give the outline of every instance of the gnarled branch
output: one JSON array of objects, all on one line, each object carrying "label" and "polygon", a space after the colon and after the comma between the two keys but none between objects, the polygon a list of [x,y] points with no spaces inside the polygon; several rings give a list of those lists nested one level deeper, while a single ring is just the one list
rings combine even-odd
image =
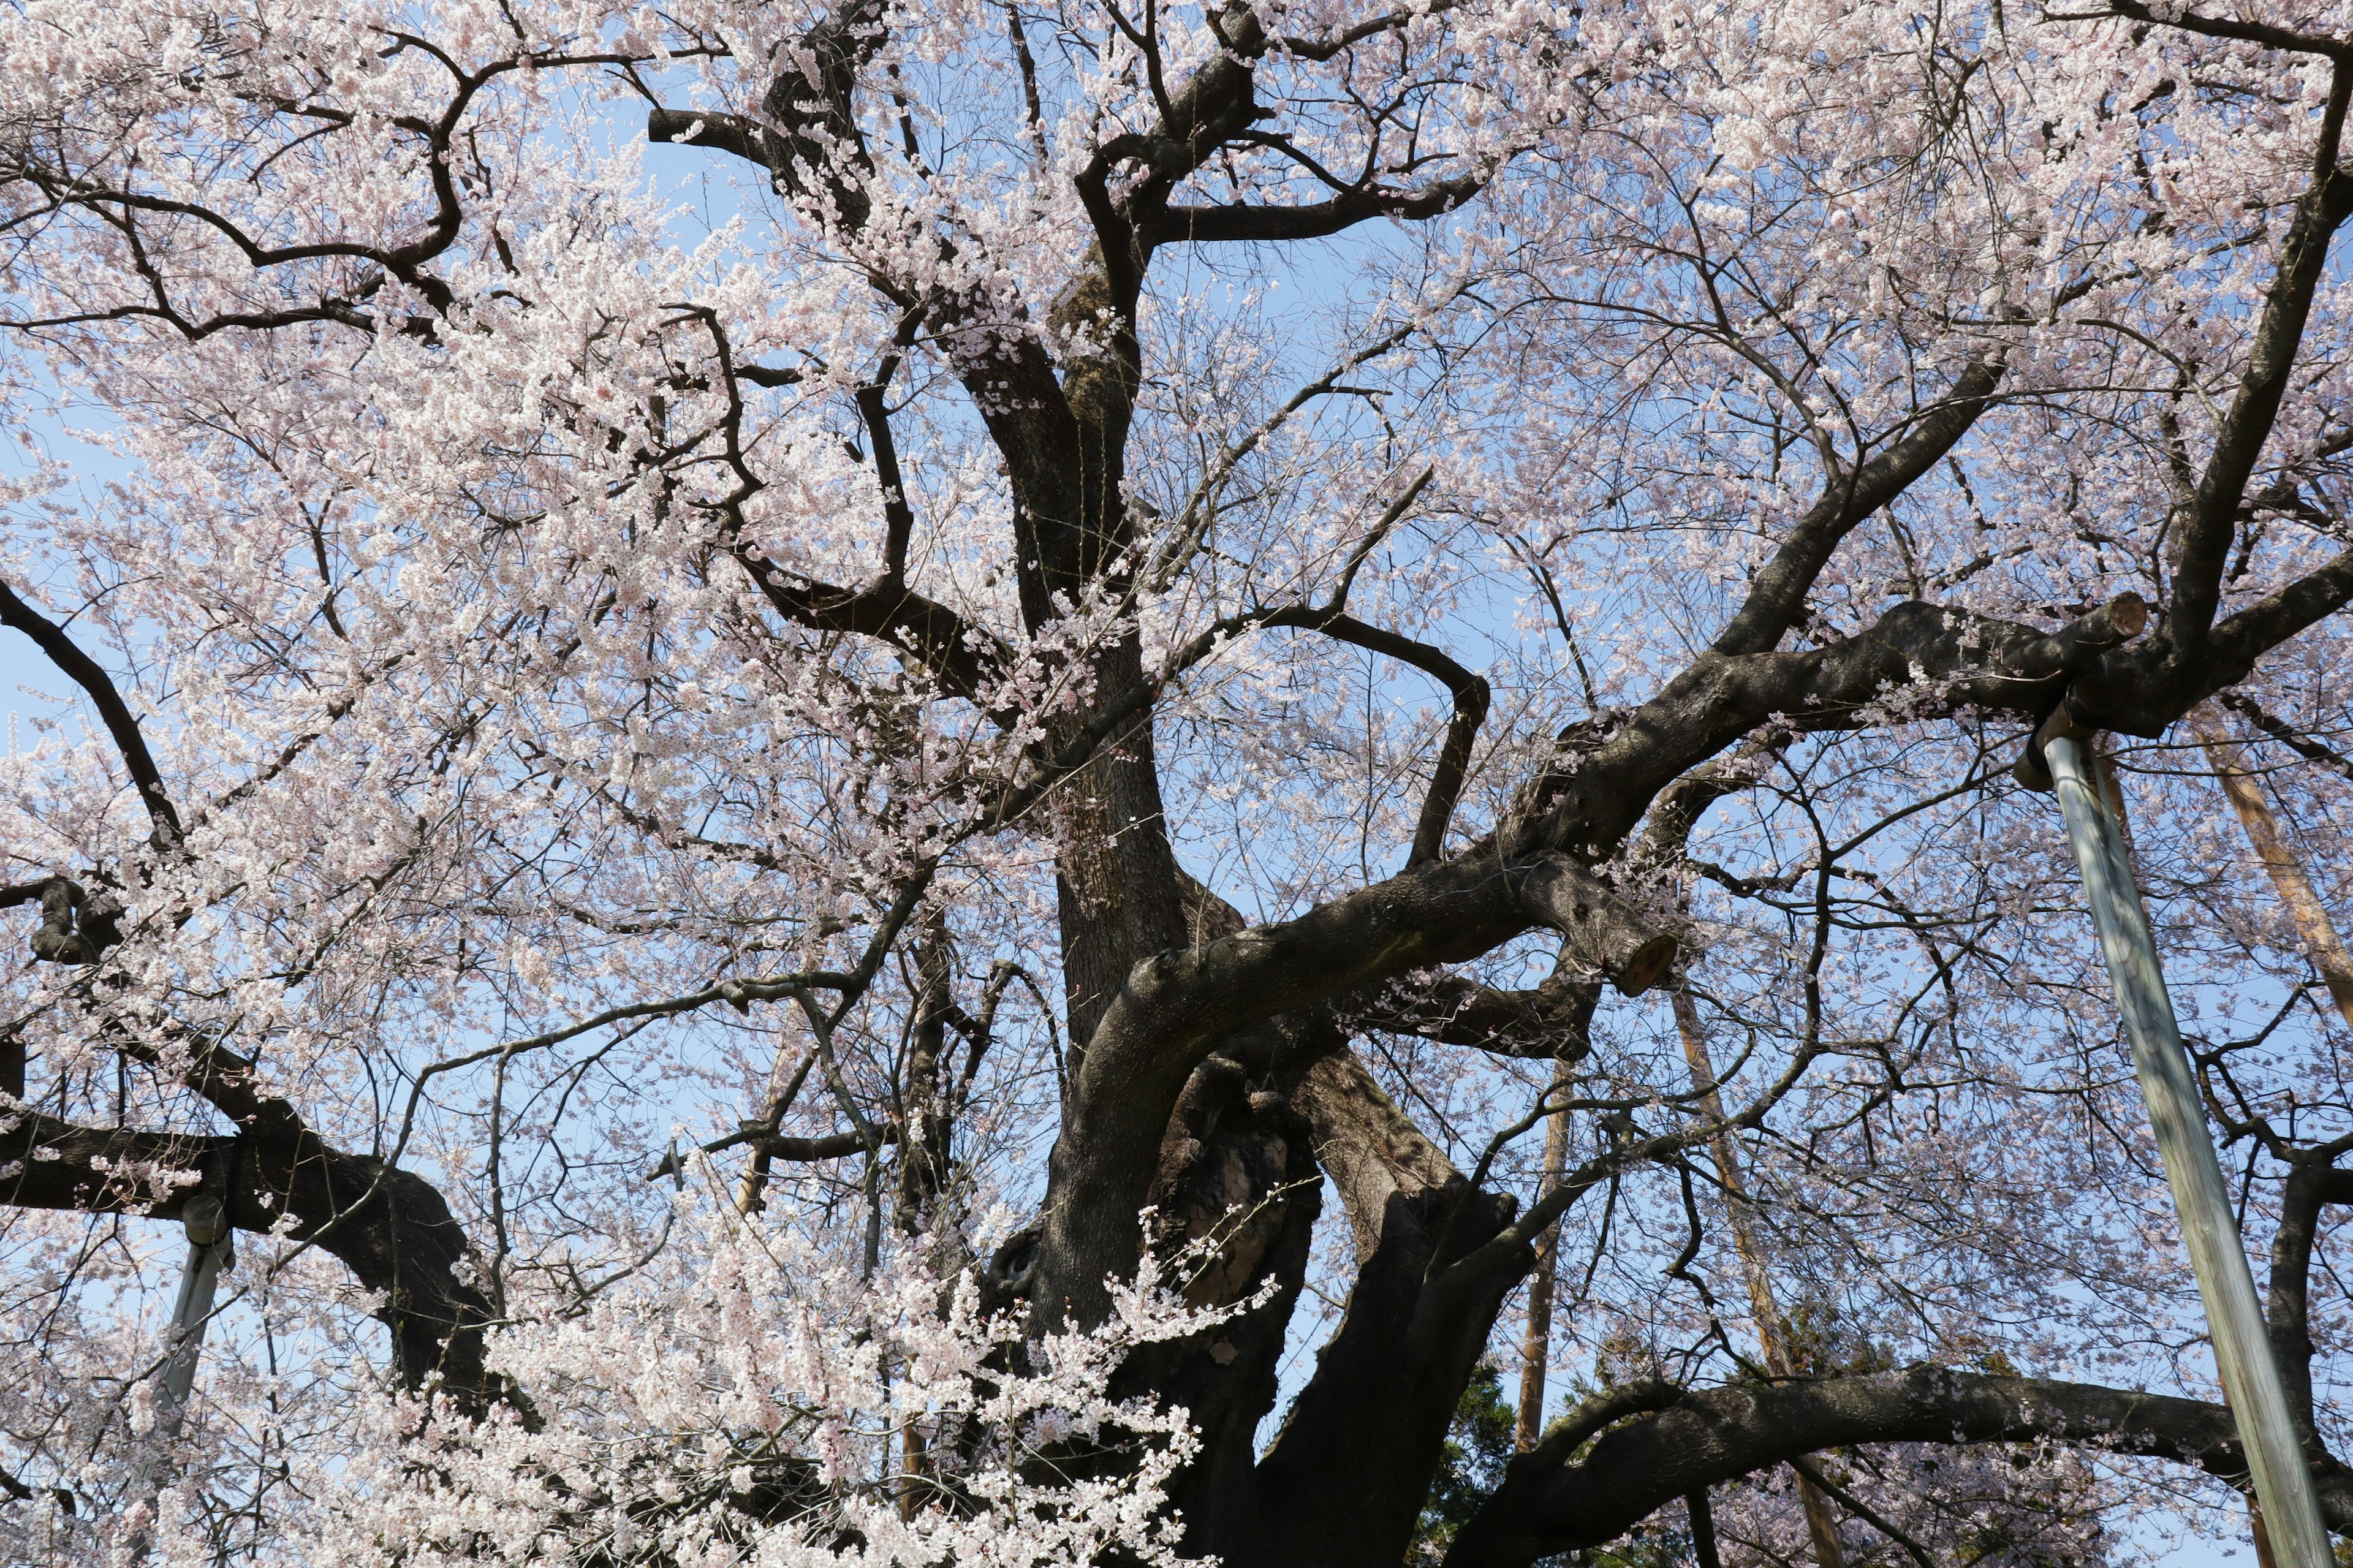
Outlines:
[{"label": "gnarled branch", "polygon": [[[1691,1492],[1825,1449],[1860,1444],[1896,1442],[1965,1444],[2052,1439],[2189,1463],[2243,1489],[2248,1481],[2229,1412],[2220,1405],[2067,1382],[1986,1375],[1927,1367],[1883,1375],[1822,1379],[1776,1386],[1750,1384],[1687,1393],[1669,1409],[1604,1435],[1580,1462],[1565,1464],[1560,1454],[1522,1456],[1510,1463],[1504,1482],[1461,1532],[1446,1560],[1449,1568],[1521,1568],[1543,1556],[1611,1542],[1647,1515]],[[2353,1478],[2332,1458],[2315,1464],[2326,1518],[2337,1531],[2353,1526]]]}]

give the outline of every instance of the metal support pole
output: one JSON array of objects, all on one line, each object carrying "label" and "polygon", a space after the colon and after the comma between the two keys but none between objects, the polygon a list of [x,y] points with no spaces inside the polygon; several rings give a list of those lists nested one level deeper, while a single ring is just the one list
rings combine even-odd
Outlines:
[{"label": "metal support pole", "polygon": [[[213,1309],[219,1275],[233,1260],[233,1234],[224,1202],[207,1192],[188,1199],[183,1210],[183,1225],[190,1245],[169,1331],[169,1347],[160,1370],[161,1398],[156,1414],[156,1434],[166,1441],[178,1436],[193,1387],[203,1336]],[[151,1458],[141,1460],[132,1492],[153,1507],[164,1482]],[[132,1563],[143,1563],[152,1551],[153,1534],[143,1528],[131,1534],[124,1545]]]},{"label": "metal support pole", "polygon": [[219,1275],[231,1258],[232,1239],[223,1204],[207,1194],[188,1200],[183,1224],[191,1243],[170,1329],[171,1346],[160,1373],[164,1396],[157,1421],[168,1435],[177,1434],[193,1385],[205,1330],[212,1311]]},{"label": "metal support pole", "polygon": [[2305,1453],[2290,1417],[2287,1400],[2246,1256],[2130,865],[2080,739],[2061,733],[2046,739],[2042,752],[2055,787],[2135,1058],[2135,1066],[2206,1311],[2220,1375],[2248,1461],[2264,1527],[2282,1568],[2334,1568],[2335,1562]]}]

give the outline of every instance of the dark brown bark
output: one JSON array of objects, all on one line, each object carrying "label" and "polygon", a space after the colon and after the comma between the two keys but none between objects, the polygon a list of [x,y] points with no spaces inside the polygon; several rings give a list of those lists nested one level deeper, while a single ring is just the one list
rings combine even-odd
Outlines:
[{"label": "dark brown bark", "polygon": [[2281,1199],[2281,1219],[2274,1239],[2266,1300],[2268,1329],[2287,1394],[2290,1412],[2307,1445],[2318,1449],[2311,1369],[2316,1348],[2309,1331],[2309,1275],[2323,1206],[2353,1204],[2353,1172],[2337,1168],[2334,1161],[2353,1147],[2353,1139],[2340,1139],[2327,1144],[2293,1152]]},{"label": "dark brown bark", "polygon": [[954,1113],[950,1085],[944,1080],[950,1014],[953,1008],[953,948],[944,918],[934,912],[924,919],[912,952],[916,983],[906,1062],[901,1077],[901,1120],[896,1217],[901,1228],[913,1234],[934,1221],[949,1180]]},{"label": "dark brown bark", "polygon": [[0,582],[0,624],[29,637],[47,658],[79,687],[97,710],[153,824],[157,848],[176,848],[183,836],[183,825],[138,722],[111,676],[58,625],[43,616],[7,586]]},{"label": "dark brown bark", "polygon": [[1322,1058],[1303,1079],[1300,1103],[1314,1131],[1317,1155],[1345,1203],[1359,1264],[1341,1327],[1319,1352],[1316,1367],[1256,1474],[1256,1531],[1230,1545],[1229,1561],[1250,1568],[1388,1563],[1400,1558],[1438,1464],[1457,1396],[1477,1364],[1503,1301],[1534,1256],[1525,1245],[1504,1265],[1473,1258],[1514,1217],[1514,1200],[1473,1189],[1348,1054]]},{"label": "dark brown bark", "polygon": [[1305,1276],[1322,1185],[1308,1128],[1293,1103],[1301,1059],[1336,1042],[1324,1031],[1269,1027],[1232,1043],[1233,1054],[1212,1057],[1195,1076],[1163,1144],[1151,1195],[1155,1221],[1146,1243],[1176,1266],[1171,1280],[1194,1305],[1231,1305],[1273,1281],[1271,1300],[1192,1340],[1153,1348],[1130,1361],[1115,1383],[1122,1393],[1150,1393],[1182,1405],[1193,1415],[1203,1452],[1172,1489],[1170,1502],[1187,1520],[1187,1551],[1243,1562],[1257,1548],[1260,1510],[1255,1436],[1260,1422],[1274,1405],[1286,1331]]}]

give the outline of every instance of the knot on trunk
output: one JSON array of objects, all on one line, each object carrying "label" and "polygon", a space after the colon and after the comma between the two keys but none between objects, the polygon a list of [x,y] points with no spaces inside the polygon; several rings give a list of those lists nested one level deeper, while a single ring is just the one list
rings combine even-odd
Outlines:
[{"label": "knot on trunk", "polygon": [[1562,934],[1561,966],[1601,973],[1627,996],[1641,994],[1666,976],[1677,954],[1677,942],[1654,919],[1569,856],[1548,854],[1510,869],[1514,895],[1526,917]]},{"label": "knot on trunk", "polygon": [[87,893],[80,884],[64,876],[53,876],[37,882],[0,887],[0,909],[38,901],[43,921],[29,942],[35,960],[74,964],[92,964],[109,949],[123,940],[118,924],[125,906],[111,891],[102,889],[95,894]]}]

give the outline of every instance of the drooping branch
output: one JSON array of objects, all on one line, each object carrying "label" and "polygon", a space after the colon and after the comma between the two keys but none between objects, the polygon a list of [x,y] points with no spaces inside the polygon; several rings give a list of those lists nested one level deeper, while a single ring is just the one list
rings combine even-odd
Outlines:
[{"label": "drooping branch", "polygon": [[1297,625],[1419,668],[1445,684],[1452,699],[1453,711],[1418,819],[1408,865],[1420,864],[1438,858],[1467,776],[1472,745],[1489,708],[1489,683],[1439,649],[1337,612],[1290,620],[1277,616],[1269,625]]},{"label": "drooping branch", "polygon": [[[1472,749],[1490,703],[1490,684],[1440,649],[1356,619],[1342,609],[1348,579],[1345,576],[1333,603],[1319,606],[1300,605],[1245,611],[1218,619],[1173,652],[1151,681],[1151,692],[1138,692],[1142,700],[1212,657],[1231,637],[1255,629],[1290,628],[1314,631],[1405,663],[1434,677],[1448,688],[1454,707],[1419,812],[1408,867],[1438,858],[1468,774]],[[1399,513],[1421,486],[1419,480],[1391,512]]]}]

